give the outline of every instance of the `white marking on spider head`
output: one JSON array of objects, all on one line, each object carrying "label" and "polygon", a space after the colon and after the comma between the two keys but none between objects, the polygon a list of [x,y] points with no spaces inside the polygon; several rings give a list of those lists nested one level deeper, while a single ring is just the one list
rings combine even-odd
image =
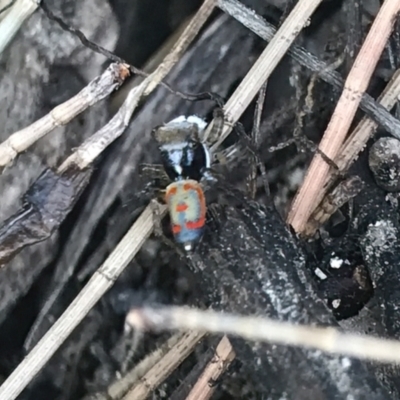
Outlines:
[{"label": "white marking on spider head", "polygon": [[178,124],[184,122],[186,122],[186,116],[182,115],[182,116],[177,117],[165,124],[165,125],[174,124]]},{"label": "white marking on spider head", "polygon": [[185,122],[197,125],[198,128],[200,132],[204,130],[207,125],[207,122],[203,119],[195,115],[186,117],[182,115],[168,122],[166,125],[180,124]]},{"label": "white marking on spider head", "polygon": [[197,116],[194,115],[192,116],[187,117],[187,121],[190,123],[193,123],[197,125],[199,129],[199,131],[203,131],[206,127],[207,126],[207,122],[203,119]]},{"label": "white marking on spider head", "polygon": [[176,142],[172,143],[165,143],[160,146],[160,149],[166,151],[181,150],[181,151],[187,147],[189,145],[185,142]]},{"label": "white marking on spider head", "polygon": [[179,173],[178,168],[182,173],[182,169],[180,165],[182,161],[184,154],[184,148],[187,146],[176,146],[172,144],[168,144],[170,145],[165,145],[161,146],[161,150],[166,152],[168,157],[168,163]]}]

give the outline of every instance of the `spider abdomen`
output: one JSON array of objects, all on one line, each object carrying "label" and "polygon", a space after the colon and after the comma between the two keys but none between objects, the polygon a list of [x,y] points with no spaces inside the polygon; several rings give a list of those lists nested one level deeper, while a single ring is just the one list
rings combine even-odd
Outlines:
[{"label": "spider abdomen", "polygon": [[188,251],[192,250],[195,244],[202,236],[206,220],[206,203],[204,193],[200,183],[194,180],[181,180],[171,183],[166,189],[165,200],[168,207],[171,222],[172,232],[176,242],[182,245]]}]

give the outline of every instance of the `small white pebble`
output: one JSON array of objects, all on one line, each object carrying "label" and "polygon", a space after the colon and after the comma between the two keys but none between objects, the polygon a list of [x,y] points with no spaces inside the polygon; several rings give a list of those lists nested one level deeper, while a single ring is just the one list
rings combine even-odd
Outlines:
[{"label": "small white pebble", "polygon": [[330,267],[334,269],[338,269],[342,266],[343,262],[343,260],[337,257],[335,257],[330,260]]},{"label": "small white pebble", "polygon": [[327,279],[327,275],[321,270],[322,269],[316,268],[314,272],[316,276],[322,280],[323,280]]},{"label": "small white pebble", "polygon": [[332,307],[336,309],[340,306],[341,301],[340,299],[336,299],[332,301]]},{"label": "small white pebble", "polygon": [[351,360],[349,358],[345,357],[343,358],[342,358],[341,362],[343,367],[346,368],[350,367],[351,365]]}]

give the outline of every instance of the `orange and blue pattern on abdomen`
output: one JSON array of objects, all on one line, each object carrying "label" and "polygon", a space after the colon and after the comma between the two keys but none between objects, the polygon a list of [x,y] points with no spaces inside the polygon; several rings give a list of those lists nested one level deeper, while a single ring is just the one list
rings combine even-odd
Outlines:
[{"label": "orange and blue pattern on abdomen", "polygon": [[183,180],[172,183],[167,187],[165,196],[170,216],[172,231],[176,242],[182,244],[199,240],[201,237],[205,226],[206,208],[204,193],[199,182],[192,180]]}]

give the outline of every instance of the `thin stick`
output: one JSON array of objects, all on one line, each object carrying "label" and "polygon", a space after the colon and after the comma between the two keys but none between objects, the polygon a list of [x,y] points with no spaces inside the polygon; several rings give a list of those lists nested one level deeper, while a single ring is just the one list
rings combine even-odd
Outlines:
[{"label": "thin stick", "polygon": [[[273,38],[252,67],[226,104],[224,108],[224,114],[229,122],[236,123],[244,111],[264,84],[296,38],[322,0],[299,0],[297,4],[278,30]],[[211,147],[214,149],[219,146],[232,130],[232,126],[227,123],[216,143]],[[206,139],[211,129],[211,125],[205,134]]]},{"label": "thin stick", "polygon": [[[400,0],[385,0],[377,16],[358,55],[346,81],[344,89],[319,146],[320,151],[333,160],[336,157],[342,145],[360,102],[362,93],[366,91],[370,79],[391,32],[396,14],[400,9]],[[312,212],[321,199],[320,191],[326,180],[330,166],[324,161],[320,155],[316,153],[308,170],[304,181],[292,205],[287,221],[293,227],[296,232],[301,232]]]},{"label": "thin stick", "polygon": [[88,85],[72,98],[56,107],[52,111],[29,126],[10,135],[5,141],[0,144],[0,168],[5,166],[15,159],[18,154],[27,149],[38,140],[57,127],[66,124],[89,107],[106,97],[119,87],[129,75],[129,70],[128,65],[114,63],[107,68],[102,75],[91,81]]},{"label": "thin stick", "polygon": [[346,41],[347,41],[345,49],[346,63],[346,72],[347,74],[350,70],[356,54],[358,53],[362,39],[363,28],[362,23],[362,5],[360,0],[350,0],[346,5],[345,17],[346,19]]},{"label": "thin stick", "polygon": [[[0,388],[0,399],[5,400],[14,400],[46,363],[49,359],[106,291],[111,287],[113,283],[135,255],[141,246],[153,230],[153,212],[151,207],[147,207],[102,266],[98,270],[63,314],[7,379]],[[178,40],[171,53],[167,55],[164,62],[147,78],[138,87],[132,88],[120,110],[109,123],[87,141],[58,168],[59,172],[66,170],[72,164],[76,164],[79,168],[84,169],[114,140],[122,133],[142,95],[148,95],[166,75],[180,58],[212,12],[215,6],[215,0],[206,0]],[[160,210],[161,217],[165,214],[166,209],[163,205]]]},{"label": "thin stick", "polygon": [[139,383],[128,392],[123,398],[123,400],[143,400],[147,398],[156,387],[160,385],[189,355],[200,340],[205,336],[204,332],[189,332],[182,337],[180,341],[173,346],[170,350],[154,367],[149,370],[147,374],[140,379]]},{"label": "thin stick", "polygon": [[133,113],[143,96],[148,83],[149,77],[139,85],[130,90],[126,99],[118,111],[110,121],[98,131],[81,144],[58,168],[58,172],[62,173],[73,165],[76,165],[80,170],[84,169],[93,163],[94,160],[115,140],[122,135],[129,123]]},{"label": "thin stick", "polygon": [[0,55],[18,31],[27,18],[33,14],[37,8],[40,0],[17,0],[4,18],[0,21]]},{"label": "thin stick", "polygon": [[111,384],[105,392],[104,394],[104,398],[111,399],[120,399],[144,376],[158,363],[160,363],[162,359],[175,345],[181,341],[183,337],[188,335],[183,333],[177,333],[172,336],[164,343],[154,351],[152,352],[136,365],[119,380]]},{"label": "thin stick", "polygon": [[[369,139],[373,136],[378,126],[376,122],[367,117],[364,117],[349,136],[341,148],[338,155],[334,161],[342,174],[346,173],[352,164],[357,158],[359,154],[364,148]],[[390,111],[397,102],[400,94],[400,70],[397,70],[377,101]],[[328,176],[324,185],[320,190],[320,194],[322,199],[313,212],[311,217],[321,211],[326,212],[322,204],[327,201],[327,193],[331,188],[337,177],[337,172],[331,169],[328,173]],[[316,225],[309,219],[306,226],[300,233],[306,236],[312,236],[321,224]],[[334,208],[330,214],[325,214],[325,220],[334,212]]]},{"label": "thin stick", "polygon": [[210,385],[210,382],[215,382],[227,369],[235,357],[235,353],[231,344],[226,335],[221,340],[216,349],[213,358],[207,365],[205,369],[192,389],[186,399],[187,400],[209,400],[215,391],[215,385]]},{"label": "thin stick", "polygon": [[[97,270],[89,281],[67,309],[32,350],[7,379],[0,388],[0,399],[5,400],[15,399],[45,364],[108,289],[110,288],[139,250],[152,231],[153,210],[149,205],[119,243],[101,267]],[[166,210],[163,206],[160,211],[163,215]]]},{"label": "thin stick", "polygon": [[261,143],[260,130],[262,114],[265,100],[267,85],[267,80],[261,88],[257,99],[256,106],[253,119],[253,126],[251,134],[252,145],[253,145],[255,150],[255,154],[250,155],[252,160],[250,166],[249,176],[247,178],[247,184],[250,198],[255,199],[257,191],[257,166],[259,166],[263,184],[266,195],[270,196],[269,184],[268,183],[267,175],[264,164],[262,162],[259,156],[260,145]]},{"label": "thin stick", "polygon": [[189,23],[180,37],[169,53],[165,58],[162,64],[157,68],[155,72],[150,75],[155,77],[150,82],[144,93],[145,96],[148,96],[162,80],[181,57],[189,46],[193,40],[215,9],[217,0],[205,0],[200,8]]},{"label": "thin stick", "polygon": [[[70,306],[50,330],[39,342],[28,356],[17,368],[3,384],[0,388],[0,398],[6,400],[13,400],[24,388],[37,373],[80,321],[111,284],[109,280],[99,279],[103,275],[102,268],[93,277]],[[261,55],[263,63],[258,60],[256,68],[252,68],[246,76],[245,81],[249,83],[247,87],[240,85],[228,102],[233,106],[227,107],[238,119],[251,100],[250,92],[254,97],[266,79],[264,67],[271,72],[277,63],[276,56],[282,56],[321,0],[310,2],[306,0],[302,0],[289,17],[289,23],[284,23],[277,34],[277,38],[268,46],[271,50]],[[59,167],[59,172],[67,169],[69,165],[75,164],[80,168],[85,168],[114,140],[122,133],[142,95],[148,94],[163,77],[167,74],[179,57],[175,54],[171,54],[166,57],[165,64],[161,66],[137,87],[132,89],[124,103],[121,110],[105,127],[86,142]],[[174,48],[180,55],[185,51],[190,42],[188,38],[194,38],[193,30],[198,31],[214,9],[215,1],[211,0],[206,0],[184,32]],[[135,240],[142,243],[153,228],[153,219],[146,215],[146,210],[139,219],[142,224],[140,230],[134,231],[136,235]],[[119,272],[125,265],[120,266],[116,263],[115,267]],[[276,60],[271,62],[265,58],[268,55]],[[225,138],[229,133],[230,129],[225,132]],[[247,100],[241,103],[241,98]],[[108,277],[113,280],[113,274]]]},{"label": "thin stick", "polygon": [[321,202],[311,215],[306,226],[304,231],[302,231],[302,235],[306,237],[312,237],[320,227],[322,225],[339,209],[345,204],[358,195],[364,189],[364,183],[358,176],[354,175],[344,180],[341,180],[337,186],[325,196]]},{"label": "thin stick", "polygon": [[14,5],[16,0],[0,0],[0,22],[3,20],[6,15],[8,10]]},{"label": "thin stick", "polygon": [[[237,0],[219,0],[218,4],[219,8],[234,18],[264,40],[270,41],[276,32],[276,28]],[[288,53],[294,60],[317,74],[320,78],[337,89],[342,91],[344,83],[339,73],[335,71],[327,64],[308,52],[300,46],[292,45]],[[361,100],[360,108],[365,112],[381,126],[394,136],[400,138],[400,122],[385,109],[380,105],[368,94],[364,93]]]},{"label": "thin stick", "polygon": [[[189,335],[185,332],[180,332],[173,335],[165,342],[155,350],[149,354],[118,380],[112,383],[106,390],[85,396],[82,400],[93,400],[93,398],[100,400],[119,400],[135,385],[141,384],[139,382],[156,364],[160,363],[165,355],[184,338]],[[141,335],[142,332],[137,331]]]},{"label": "thin stick", "polygon": [[277,344],[317,349],[330,353],[352,356],[362,359],[373,360],[386,363],[400,363],[400,341],[376,338],[375,337],[341,332],[337,329],[330,327],[325,328],[321,327],[293,325],[293,324],[260,317],[242,316],[212,311],[205,311],[180,307],[167,307],[158,309],[152,308],[133,309],[128,315],[126,322],[137,329],[155,329],[173,330],[177,329],[205,331],[211,333],[223,333],[235,335],[251,341],[262,341]]},{"label": "thin stick", "polygon": [[156,70],[137,86],[130,90],[123,104],[119,110],[109,123],[88,139],[59,167],[59,171],[65,171],[72,163],[83,169],[90,165],[101,153],[106,148],[123,133],[129,122],[134,111],[142,98],[148,96],[164,78],[182,56],[211,14],[215,7],[215,0],[205,0],[203,4],[188,25],[170,52]]},{"label": "thin stick", "polygon": [[[338,166],[341,172],[347,171],[351,164],[357,157],[359,153],[363,150],[370,137],[372,137],[378,126],[376,122],[367,117],[364,117],[346,140],[340,151],[338,157],[334,159],[337,166]],[[395,73],[378,99],[379,103],[387,109],[390,110],[396,105],[400,94],[400,69],[395,72]]]}]

